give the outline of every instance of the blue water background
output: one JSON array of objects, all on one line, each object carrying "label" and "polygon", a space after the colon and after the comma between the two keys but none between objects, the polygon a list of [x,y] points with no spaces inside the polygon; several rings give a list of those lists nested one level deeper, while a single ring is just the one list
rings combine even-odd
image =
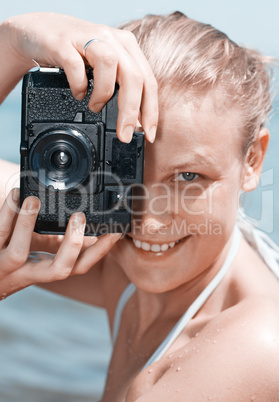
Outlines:
[{"label": "blue water background", "polygon": [[[20,292],[1,302],[0,313],[0,401],[27,402],[84,402],[97,400],[102,392],[111,349],[107,318],[103,310],[72,301],[33,287]],[[263,229],[279,244],[278,214],[279,186],[279,164],[278,160],[279,140],[279,119],[277,103],[275,100],[275,112],[269,124],[272,137],[264,167],[263,179],[255,192],[241,197],[248,215],[254,218]],[[20,91],[18,87],[0,108],[1,140],[0,157],[15,162],[19,162],[20,122]]]}]

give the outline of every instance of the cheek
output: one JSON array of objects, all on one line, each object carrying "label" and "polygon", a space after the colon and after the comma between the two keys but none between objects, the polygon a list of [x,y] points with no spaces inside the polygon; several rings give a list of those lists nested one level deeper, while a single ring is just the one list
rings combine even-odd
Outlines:
[{"label": "cheek", "polygon": [[206,186],[202,186],[198,184],[187,185],[182,189],[172,192],[172,202],[171,209],[174,214],[189,220],[190,219],[194,221],[206,219],[213,219],[219,221],[225,220],[224,218],[229,219],[230,216],[235,216],[238,208],[239,189],[236,183],[220,182],[214,182],[213,184]]}]

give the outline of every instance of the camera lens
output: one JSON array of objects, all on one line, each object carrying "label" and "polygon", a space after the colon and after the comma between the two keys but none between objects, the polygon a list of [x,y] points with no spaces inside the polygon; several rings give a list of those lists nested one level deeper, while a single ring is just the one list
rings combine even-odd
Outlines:
[{"label": "camera lens", "polygon": [[32,145],[29,155],[29,162],[32,170],[39,183],[46,187],[62,190],[68,190],[86,181],[90,172],[95,169],[97,156],[94,146],[87,136],[75,129],[67,128],[60,128],[47,131],[39,135]]},{"label": "camera lens", "polygon": [[52,163],[56,168],[60,169],[67,168],[71,163],[71,157],[70,153],[63,151],[57,151],[55,152],[54,152],[51,158]]}]

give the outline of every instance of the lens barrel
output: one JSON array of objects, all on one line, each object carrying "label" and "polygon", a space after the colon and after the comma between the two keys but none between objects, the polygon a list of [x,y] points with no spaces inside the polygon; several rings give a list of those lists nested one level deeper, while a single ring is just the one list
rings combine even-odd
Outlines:
[{"label": "lens barrel", "polygon": [[87,180],[89,173],[95,169],[96,163],[96,151],[92,143],[87,136],[75,129],[61,127],[58,129],[51,129],[39,135],[32,145],[29,155],[29,164],[39,184],[50,189],[67,190],[74,188]]}]

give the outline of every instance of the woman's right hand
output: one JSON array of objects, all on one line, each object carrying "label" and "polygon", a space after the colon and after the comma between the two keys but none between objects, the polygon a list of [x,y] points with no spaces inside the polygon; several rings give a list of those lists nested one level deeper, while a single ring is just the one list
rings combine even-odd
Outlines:
[{"label": "woman's right hand", "polygon": [[33,232],[35,224],[40,207],[40,202],[38,198],[32,196],[25,199],[20,210],[18,206],[19,202],[19,189],[13,189],[9,194],[4,203],[0,211],[0,300],[5,298],[11,294],[36,283],[46,283],[65,279],[73,275],[84,274],[90,270],[111,248],[122,234],[108,234],[101,236],[95,244],[82,251],[85,222],[85,218],[84,214],[78,212],[72,215],[69,221],[64,238],[55,256],[48,253],[37,253],[35,259],[30,256],[30,249]]},{"label": "woman's right hand", "polygon": [[[148,140],[153,143],[158,122],[158,106],[157,83],[150,66],[132,33],[124,30],[116,29],[64,15],[52,13],[32,13],[9,18],[0,25],[1,42],[8,43],[7,58],[13,54],[18,63],[26,66],[27,70],[34,66],[33,58],[42,66],[58,66],[63,68],[67,76],[73,96],[80,100],[84,98],[87,88],[87,79],[83,52],[85,44],[92,39],[98,39],[87,47],[85,55],[87,61],[93,67],[94,81],[94,89],[89,102],[89,108],[95,112],[99,112],[112,95],[117,81],[119,85],[118,107],[119,111],[116,130],[120,141],[129,142],[139,117],[142,126]],[[12,68],[6,70],[10,75],[15,74]]]}]

